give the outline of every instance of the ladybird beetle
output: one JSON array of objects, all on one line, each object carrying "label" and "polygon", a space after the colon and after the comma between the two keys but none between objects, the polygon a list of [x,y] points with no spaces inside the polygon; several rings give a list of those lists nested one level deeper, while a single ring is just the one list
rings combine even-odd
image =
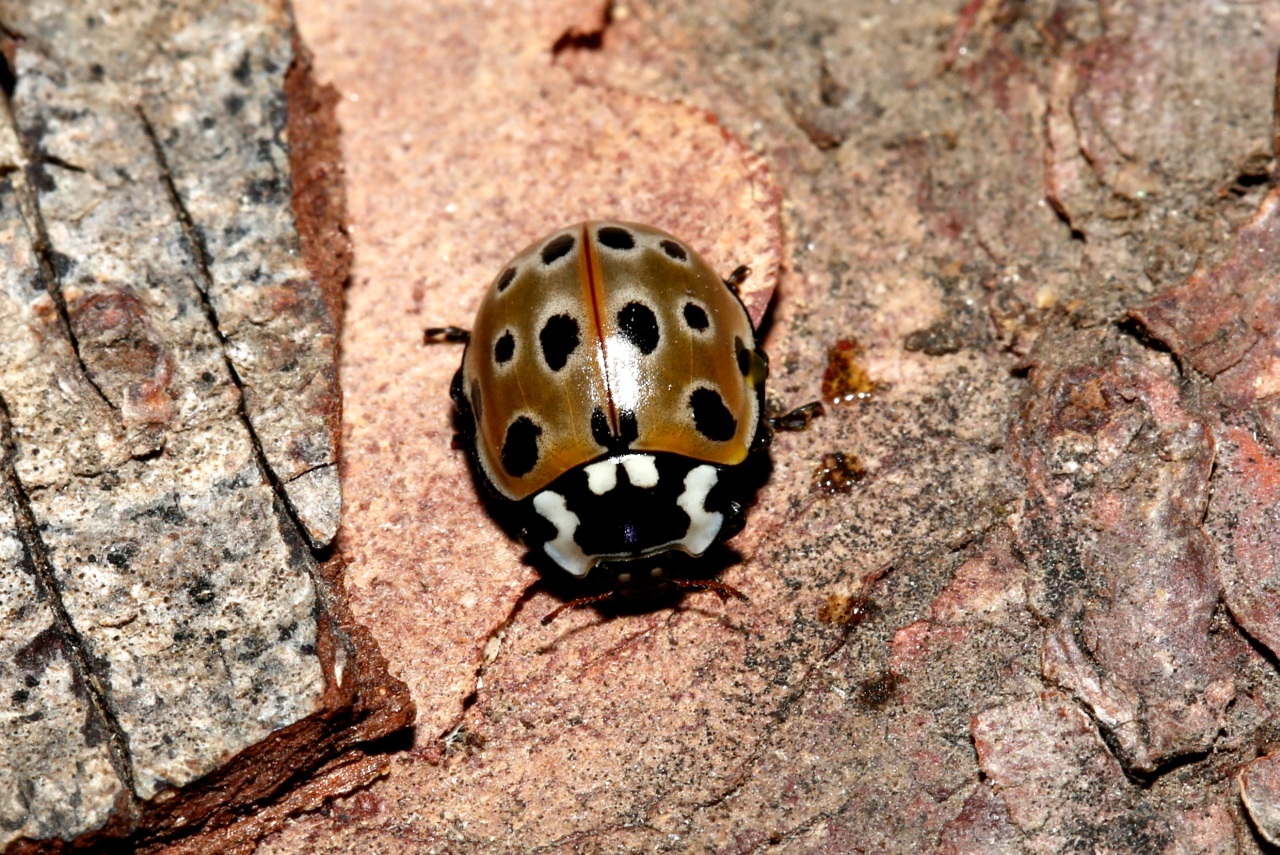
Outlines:
[{"label": "ladybird beetle", "polygon": [[[775,427],[795,429],[796,414],[772,421],[764,416],[764,384],[769,368],[737,289],[746,267],[724,281],[689,245],[656,228],[627,222],[589,221],[560,229],[533,243],[502,268],[483,299],[470,332],[454,327],[427,329],[426,341],[464,341],[468,344],[452,384],[460,441],[499,515],[530,549],[539,551],[570,575],[581,578],[597,567],[608,568],[616,585],[664,575],[664,565],[684,555],[695,557],[742,529],[745,511],[761,481],[761,459]],[[806,424],[813,406],[796,411]],[[696,585],[732,590],[718,582]]]}]

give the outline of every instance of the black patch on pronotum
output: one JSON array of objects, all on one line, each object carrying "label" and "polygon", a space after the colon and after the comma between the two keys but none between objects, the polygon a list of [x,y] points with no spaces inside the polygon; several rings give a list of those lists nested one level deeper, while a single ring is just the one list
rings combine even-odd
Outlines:
[{"label": "black patch on pronotum", "polygon": [[611,226],[598,229],[597,236],[601,244],[609,248],[619,250],[629,250],[634,248],[635,244],[632,234],[623,228]]},{"label": "black patch on pronotum", "polygon": [[568,314],[559,314],[548,318],[539,335],[542,352],[548,367],[555,371],[561,370],[565,365],[569,357],[578,346],[580,340],[578,322]]},{"label": "black patch on pronotum", "polygon": [[548,265],[565,256],[571,251],[575,243],[575,239],[572,235],[564,234],[554,238],[544,245],[541,254],[541,258],[544,265]]},{"label": "black patch on pronotum", "polygon": [[500,364],[505,364],[514,356],[515,343],[513,335],[510,331],[505,331],[495,344],[494,353],[495,360]]},{"label": "black patch on pronotum", "polygon": [[538,439],[543,429],[526,416],[520,416],[508,427],[501,453],[501,460],[503,467],[510,476],[519,477],[528,473],[536,466],[539,454],[538,447]]},{"label": "black patch on pronotum", "polygon": [[748,375],[752,366],[751,351],[746,348],[740,338],[736,337],[734,341],[735,346],[737,363],[741,373],[744,377]]},{"label": "black patch on pronotum", "polygon": [[688,255],[685,249],[677,243],[669,239],[665,239],[660,242],[660,246],[667,256],[675,260],[682,261],[687,261]]},{"label": "black patch on pronotum", "polygon": [[686,323],[691,329],[698,331],[702,331],[707,329],[709,325],[709,319],[704,309],[696,304],[688,301],[683,308],[683,316]]},{"label": "black patch on pronotum", "polygon": [[713,441],[726,441],[732,438],[736,432],[736,420],[728,409],[719,393],[706,387],[699,387],[690,395],[690,404],[696,429],[706,438]]},{"label": "black patch on pronotum", "polygon": [[513,282],[517,274],[517,270],[513,267],[509,267],[502,273],[497,281],[497,292],[504,292]]},{"label": "black patch on pronotum", "polygon": [[659,332],[657,318],[650,308],[639,302],[632,302],[623,307],[618,314],[617,320],[622,335],[638,348],[645,355],[652,353],[659,344]]}]

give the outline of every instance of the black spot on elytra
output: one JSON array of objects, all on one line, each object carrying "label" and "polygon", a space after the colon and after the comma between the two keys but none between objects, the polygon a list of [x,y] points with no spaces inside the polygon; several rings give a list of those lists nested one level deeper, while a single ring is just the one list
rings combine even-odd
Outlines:
[{"label": "black spot on elytra", "polygon": [[617,317],[620,333],[646,355],[651,353],[657,348],[659,341],[659,332],[657,318],[650,308],[639,302],[632,302],[623,307],[619,312]]},{"label": "black spot on elytra", "polygon": [[510,331],[505,331],[495,344],[494,353],[494,357],[498,364],[504,364],[511,360],[514,354],[515,344],[514,337]]},{"label": "black spot on elytra", "polygon": [[618,412],[619,428],[619,434],[613,434],[610,428],[607,416],[599,406],[592,411],[591,424],[593,439],[600,445],[614,452],[626,450],[638,437],[638,424],[635,412],[631,410],[622,410]]},{"label": "black spot on elytra", "polygon": [[684,305],[683,312],[683,316],[686,323],[691,329],[699,331],[706,330],[709,325],[709,319],[704,309],[696,304],[688,302]]},{"label": "black spot on elytra", "polygon": [[680,261],[687,261],[688,257],[687,251],[677,243],[669,239],[665,239],[660,242],[660,246],[665,253],[672,259]]},{"label": "black spot on elytra", "polygon": [[696,430],[711,441],[727,441],[735,435],[737,426],[736,420],[727,408],[721,395],[715,390],[704,387],[700,387],[691,394],[689,403],[693,414]]},{"label": "black spot on elytra", "polygon": [[752,363],[750,350],[747,349],[739,337],[735,337],[734,343],[735,347],[737,363],[741,373],[744,377],[748,375],[750,371]]},{"label": "black spot on elytra", "polygon": [[508,267],[501,275],[497,281],[497,288],[498,292],[503,292],[512,284],[517,274],[517,270],[513,267]]},{"label": "black spot on elytra", "polygon": [[557,314],[548,319],[539,334],[539,339],[544,358],[550,370],[557,371],[562,369],[570,356],[578,346],[580,339],[578,322],[572,317],[566,314]]},{"label": "black spot on elytra", "polygon": [[575,237],[566,234],[557,236],[544,245],[541,254],[541,258],[544,265],[548,265],[565,256],[572,250],[575,244]]},{"label": "black spot on elytra", "polygon": [[635,412],[633,410],[625,409],[619,411],[618,415],[619,421],[619,433],[618,440],[621,445],[628,447],[638,438],[638,424]]},{"label": "black spot on elytra", "polygon": [[607,448],[611,446],[613,440],[611,432],[609,428],[607,417],[602,409],[598,406],[593,409],[591,420],[591,426],[593,439],[600,445]]},{"label": "black spot on elytra", "polygon": [[501,462],[507,473],[514,477],[520,477],[530,472],[536,466],[539,456],[538,439],[543,429],[526,416],[520,416],[508,427],[501,453]]},{"label": "black spot on elytra", "polygon": [[622,228],[611,226],[598,229],[597,237],[601,244],[609,248],[619,250],[629,250],[635,248],[635,241],[630,232]]}]

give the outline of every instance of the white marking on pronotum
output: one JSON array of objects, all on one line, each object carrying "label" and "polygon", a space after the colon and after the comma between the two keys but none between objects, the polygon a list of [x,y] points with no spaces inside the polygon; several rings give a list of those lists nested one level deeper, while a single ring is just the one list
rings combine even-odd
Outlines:
[{"label": "white marking on pronotum", "polygon": [[573,538],[581,519],[568,509],[565,497],[550,490],[546,490],[534,496],[533,503],[535,510],[555,527],[557,534],[555,538],[544,543],[543,548],[547,555],[573,576],[580,577],[585,576],[594,562],[583,551]]},{"label": "white marking on pronotum", "polygon": [[584,471],[587,476],[589,490],[596,495],[603,495],[616,487],[617,481],[617,459],[610,458],[585,466]]},{"label": "white marking on pronotum", "polygon": [[688,531],[682,541],[683,547],[694,556],[700,555],[711,545],[721,528],[724,516],[718,512],[713,513],[706,510],[705,503],[710,492],[717,482],[718,476],[716,469],[712,465],[703,464],[692,469],[686,476],[684,482],[684,492],[677,498],[677,505],[685,511],[691,519]]},{"label": "white marking on pronotum", "polygon": [[659,477],[654,457],[650,455],[628,455],[621,458],[620,461],[627,474],[628,478],[632,485],[639,488],[651,488],[657,485],[659,481]]}]

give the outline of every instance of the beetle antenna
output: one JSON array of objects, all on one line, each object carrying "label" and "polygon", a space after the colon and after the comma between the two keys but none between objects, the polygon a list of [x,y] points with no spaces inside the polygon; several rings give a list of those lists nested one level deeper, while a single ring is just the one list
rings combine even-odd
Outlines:
[{"label": "beetle antenna", "polygon": [[567,610],[611,598],[615,595],[616,591],[611,591],[604,593],[575,599],[561,605],[545,616],[541,620],[542,625],[547,625],[563,612]]},{"label": "beetle antenna", "polygon": [[444,326],[424,329],[423,344],[450,343],[468,343],[471,335],[470,331],[456,326]]}]

